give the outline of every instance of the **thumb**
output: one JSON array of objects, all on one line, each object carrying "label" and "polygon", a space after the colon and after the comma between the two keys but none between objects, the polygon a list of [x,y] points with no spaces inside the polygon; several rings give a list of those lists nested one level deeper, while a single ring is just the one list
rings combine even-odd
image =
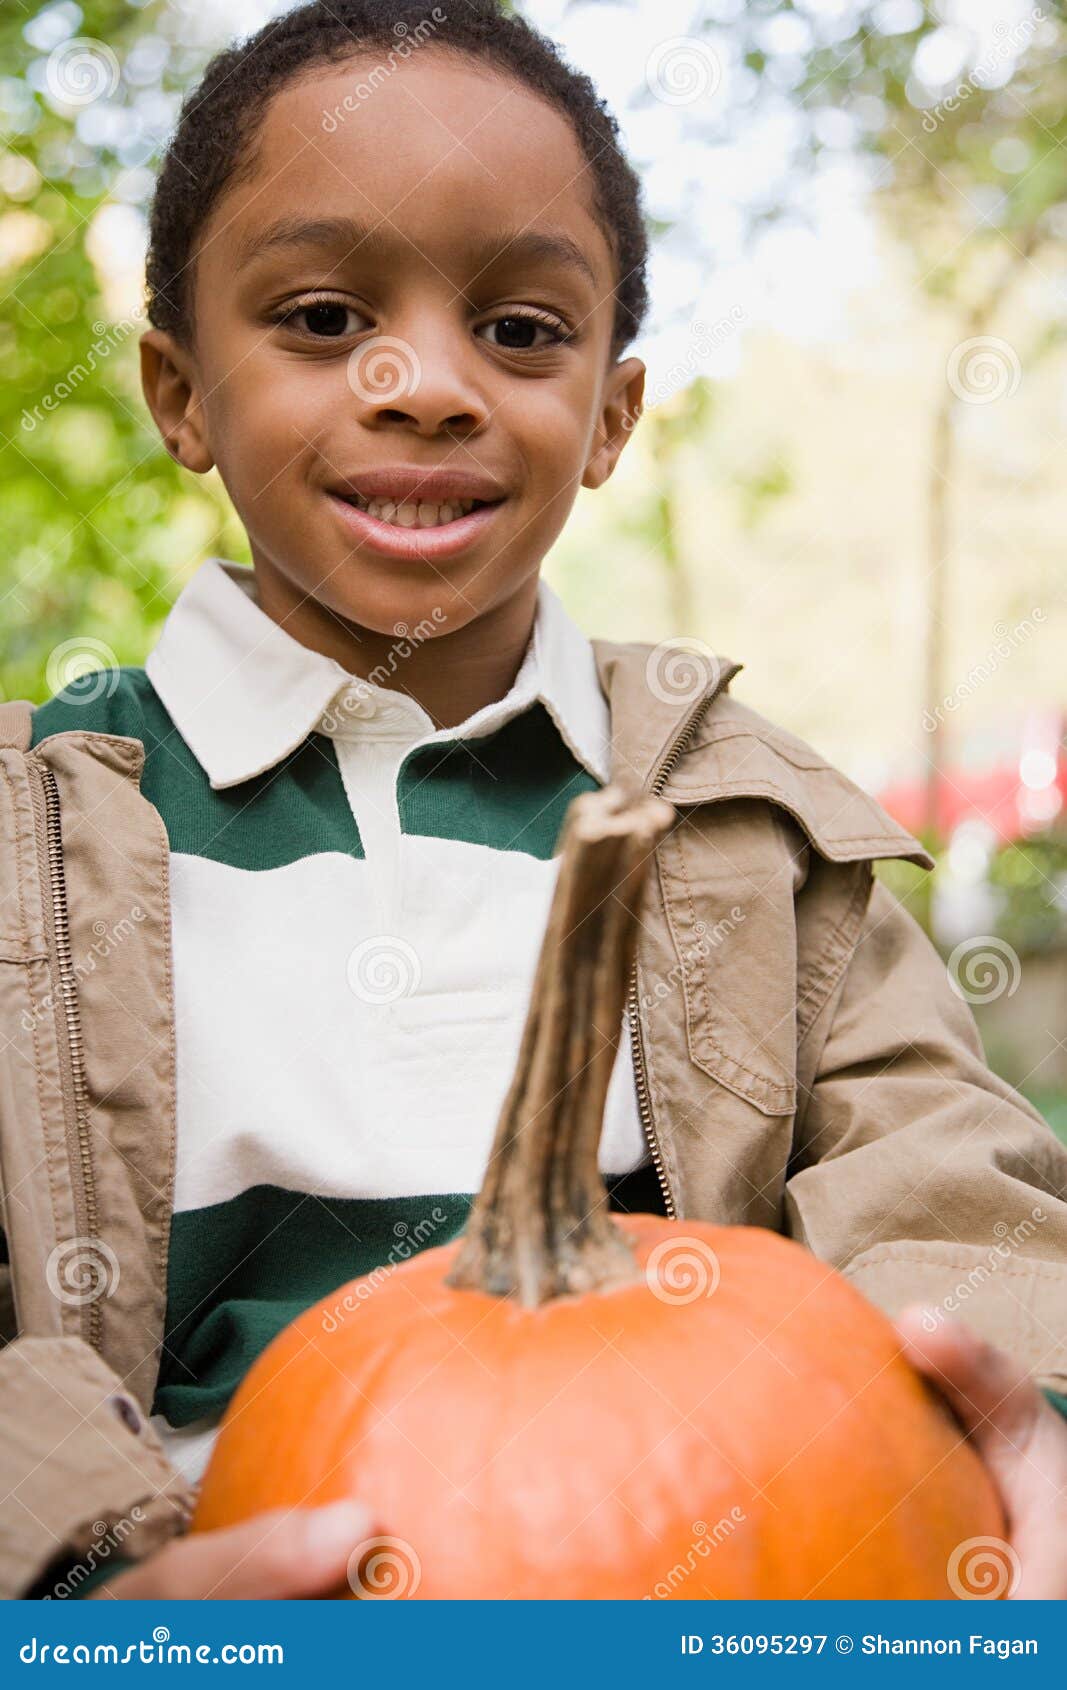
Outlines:
[{"label": "thumb", "polygon": [[977,1450],[999,1479],[1006,1480],[1026,1456],[1045,1405],[1033,1377],[1008,1353],[985,1341],[959,1320],[945,1318],[938,1310],[911,1304],[894,1322],[908,1362],[942,1391]]},{"label": "thumb", "polygon": [[[197,1546],[202,1557],[211,1539],[209,1560],[198,1560],[196,1580],[205,1586],[204,1594],[217,1598],[296,1598],[328,1595],[347,1588],[349,1561],[353,1551],[367,1539],[373,1527],[370,1511],[360,1503],[347,1499],[316,1508],[282,1509],[266,1512],[233,1528],[204,1534]],[[181,1547],[192,1549],[196,1536],[185,1539]]]}]

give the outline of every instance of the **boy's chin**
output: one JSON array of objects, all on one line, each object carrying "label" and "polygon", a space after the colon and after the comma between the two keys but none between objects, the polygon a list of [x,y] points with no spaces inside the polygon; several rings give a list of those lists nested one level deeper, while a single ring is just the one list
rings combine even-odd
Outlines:
[{"label": "boy's chin", "polygon": [[330,583],[329,608],[360,627],[387,639],[412,639],[420,641],[454,632],[478,619],[489,607],[473,583],[442,581],[440,573],[427,564],[408,563],[398,568],[391,564],[369,566],[352,557]]}]

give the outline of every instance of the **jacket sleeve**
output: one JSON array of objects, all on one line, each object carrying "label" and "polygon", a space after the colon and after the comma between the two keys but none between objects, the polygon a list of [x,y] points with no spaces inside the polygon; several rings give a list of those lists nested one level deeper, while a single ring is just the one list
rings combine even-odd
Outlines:
[{"label": "jacket sleeve", "polygon": [[946,966],[919,925],[879,880],[874,882],[859,937],[841,985],[805,1037],[813,1043],[801,1055],[811,1081],[804,1086],[785,1197],[785,1230],[851,1279],[874,1302],[893,1315],[911,1301],[924,1301],[1015,1355],[1047,1389],[1067,1392],[1067,1151],[1035,1109],[987,1066],[972,1011],[950,982]]},{"label": "jacket sleeve", "polygon": [[56,1571],[57,1595],[69,1596],[103,1561],[141,1560],[186,1525],[194,1496],[184,1477],[170,1464],[156,1434],[116,1374],[82,1339],[71,1337],[23,1338],[0,1348],[0,1532],[0,1600],[38,1592],[50,1568]]}]

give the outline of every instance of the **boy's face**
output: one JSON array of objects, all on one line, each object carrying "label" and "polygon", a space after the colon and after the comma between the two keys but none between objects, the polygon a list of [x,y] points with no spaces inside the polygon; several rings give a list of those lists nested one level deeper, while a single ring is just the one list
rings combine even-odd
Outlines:
[{"label": "boy's face", "polygon": [[[433,616],[433,627],[449,632],[534,590],[542,559],[561,530],[580,485],[597,486],[609,475],[640,407],[644,370],[640,360],[610,361],[615,273],[610,248],[590,210],[591,172],[565,118],[525,89],[466,59],[423,46],[359,97],[377,62],[365,56],[306,74],[272,99],[257,139],[253,172],[221,195],[197,245],[192,348],[157,330],[145,336],[146,393],[170,447],[193,470],[216,465],[248,533],[260,578],[298,623],[303,601],[383,635]],[[447,472],[490,507],[470,516],[424,511],[432,527],[397,526],[353,506],[388,471],[410,472],[421,502],[441,504],[423,474]]]}]

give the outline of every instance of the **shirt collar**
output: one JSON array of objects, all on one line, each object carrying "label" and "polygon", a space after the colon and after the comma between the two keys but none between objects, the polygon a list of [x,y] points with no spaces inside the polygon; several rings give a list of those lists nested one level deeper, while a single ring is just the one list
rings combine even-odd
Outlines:
[{"label": "shirt collar", "polygon": [[[275,766],[316,729],[337,737],[357,735],[428,743],[487,735],[540,699],[572,754],[603,784],[610,771],[610,712],[599,682],[593,648],[544,579],[540,581],[533,632],[518,672],[506,695],[476,712],[455,727],[434,732],[430,718],[415,700],[395,689],[355,678],[332,658],[304,646],[259,608],[253,569],[213,557],[203,564],[181,592],[144,667],[148,678],[216,790],[236,785]],[[397,638],[397,668],[402,668],[405,640]]]}]

